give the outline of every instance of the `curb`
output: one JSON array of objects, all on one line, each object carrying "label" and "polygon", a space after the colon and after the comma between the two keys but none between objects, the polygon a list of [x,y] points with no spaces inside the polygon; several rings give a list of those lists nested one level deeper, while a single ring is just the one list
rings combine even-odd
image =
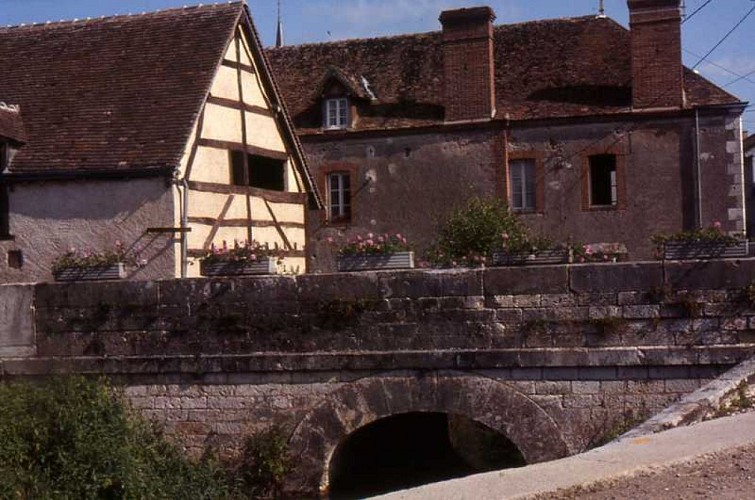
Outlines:
[{"label": "curb", "polygon": [[688,425],[702,421],[713,415],[721,409],[734,397],[741,386],[755,383],[755,356],[729,370],[714,380],[665,409],[637,427],[618,437],[615,442],[655,433],[681,426]]}]

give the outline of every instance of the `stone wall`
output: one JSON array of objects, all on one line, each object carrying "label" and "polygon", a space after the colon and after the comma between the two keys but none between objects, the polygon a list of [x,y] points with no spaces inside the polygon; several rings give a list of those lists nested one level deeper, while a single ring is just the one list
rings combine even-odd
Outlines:
[{"label": "stone wall", "polygon": [[[106,374],[124,385],[133,405],[146,415],[165,424],[168,432],[196,454],[209,447],[233,454],[247,435],[276,422],[291,430],[290,446],[299,465],[288,486],[293,492],[327,490],[329,463],[339,443],[356,429],[382,418],[400,413],[428,411],[464,415],[508,436],[530,463],[579,452],[625,430],[630,425],[658,411],[755,353],[755,297],[748,293],[755,270],[755,259],[722,261],[656,262],[433,271],[376,272],[228,279],[196,279],[149,282],[41,284],[21,289],[2,288],[21,304],[1,330],[0,377],[8,379],[61,373]],[[24,350],[1,350],[20,343],[26,344]]]}]

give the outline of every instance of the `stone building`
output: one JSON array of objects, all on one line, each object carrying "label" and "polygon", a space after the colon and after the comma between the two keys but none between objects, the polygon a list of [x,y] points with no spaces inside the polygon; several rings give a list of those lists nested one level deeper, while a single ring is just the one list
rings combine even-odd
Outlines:
[{"label": "stone building", "polygon": [[285,264],[288,270],[304,272],[305,220],[307,198],[314,207],[320,203],[297,139],[270,72],[248,9],[242,2],[168,10],[140,15],[0,28],[0,100],[9,103],[0,107],[0,142],[3,152],[0,179],[0,281],[26,282],[49,279],[52,260],[72,247],[103,250],[120,241],[127,246],[141,264],[129,274],[134,280],[198,275],[195,259],[213,242],[252,239],[290,249]]},{"label": "stone building", "polygon": [[445,11],[440,15],[441,31],[389,37],[301,45],[271,49],[267,52],[328,209],[309,218],[313,238],[308,247],[314,270],[331,270],[334,250],[330,240],[340,241],[355,233],[401,231],[421,249],[432,240],[451,209],[473,196],[502,198],[537,233],[561,241],[625,243],[632,259],[653,258],[652,234],[707,226],[718,220],[729,233],[743,233],[745,225],[740,116],[746,104],[682,65],[680,0],[629,0],[630,30],[601,15],[494,26],[494,11],[486,7]]}]

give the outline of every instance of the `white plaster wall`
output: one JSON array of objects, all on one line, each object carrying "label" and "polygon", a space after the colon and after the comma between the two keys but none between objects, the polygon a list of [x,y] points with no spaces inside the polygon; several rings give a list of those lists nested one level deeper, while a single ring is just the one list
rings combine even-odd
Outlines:
[{"label": "white plaster wall", "polygon": [[[15,240],[0,242],[0,282],[31,282],[52,280],[51,266],[54,259],[72,248],[99,250],[111,249],[117,241],[122,241],[145,266],[128,270],[130,279],[158,279],[174,277],[174,249],[173,234],[150,234],[145,231],[150,227],[173,227],[173,194],[165,178],[117,180],[90,180],[54,181],[17,184],[10,193],[10,228]],[[7,250],[21,250],[24,262],[22,269],[8,268]]]},{"label": "white plaster wall", "polygon": [[[205,106],[202,118],[196,125],[181,164],[181,172],[186,173],[192,147],[198,139],[209,139],[242,144],[242,123],[240,110],[208,102]],[[248,219],[247,196],[239,194],[230,195],[189,190],[188,213],[189,217],[219,218],[230,196],[234,197],[222,218],[226,219]],[[215,147],[197,146],[189,177],[190,181],[228,185],[231,181],[228,150]],[[246,111],[244,115],[246,123],[248,145],[279,152],[288,152],[275,118],[263,114]],[[212,96],[235,100],[239,100],[237,69],[220,65],[210,91]],[[269,101],[256,73],[242,71],[243,102],[270,110]],[[270,203],[277,222],[305,224],[305,204]],[[212,225],[193,223],[187,238],[189,250],[201,250],[212,234]],[[218,245],[224,240],[230,243],[234,240],[244,241],[248,234],[246,227],[218,227],[211,240]],[[225,54],[225,60],[236,62],[238,57],[242,64],[250,66],[259,71],[249,56],[250,50],[246,39],[242,34],[241,53],[237,56],[235,40],[231,42]],[[283,240],[277,230],[271,227],[252,227],[253,238],[262,243],[283,245]],[[250,196],[251,220],[270,221],[274,220],[263,200]],[[285,175],[286,187],[289,192],[301,192],[299,186],[304,186],[290,160]],[[284,228],[287,239],[301,251],[305,245],[304,229],[297,228]],[[286,258],[286,271],[297,270],[305,272],[304,258]],[[198,276],[199,266],[190,258],[189,276]],[[180,266],[180,248],[176,246],[176,260],[177,274]],[[181,218],[177,201],[175,219],[177,226]]]}]

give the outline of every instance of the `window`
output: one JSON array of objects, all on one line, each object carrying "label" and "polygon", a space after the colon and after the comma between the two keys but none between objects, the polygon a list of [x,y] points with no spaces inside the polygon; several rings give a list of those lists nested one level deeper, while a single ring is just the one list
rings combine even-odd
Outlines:
[{"label": "window", "polygon": [[7,239],[10,235],[9,212],[8,189],[4,183],[0,183],[0,239]]},{"label": "window", "polygon": [[616,156],[611,154],[601,154],[589,156],[589,182],[590,206],[595,207],[605,207],[616,206],[618,202]]},{"label": "window", "polygon": [[345,222],[351,220],[351,209],[350,176],[349,172],[335,172],[328,174],[327,178],[329,198],[329,217],[332,222]]},{"label": "window", "polygon": [[246,186],[246,185],[263,189],[279,191],[285,191],[285,171],[286,161],[258,155],[247,154],[247,162],[245,166],[243,151],[230,151],[231,177],[231,183],[234,185]]},{"label": "window", "polygon": [[509,162],[509,181],[511,189],[511,196],[510,205],[513,210],[522,211],[534,211],[536,208],[536,168],[534,159],[518,159]]},{"label": "window", "polygon": [[325,101],[325,113],[324,128],[329,129],[343,129],[349,127],[349,104],[347,98],[330,98]]}]

